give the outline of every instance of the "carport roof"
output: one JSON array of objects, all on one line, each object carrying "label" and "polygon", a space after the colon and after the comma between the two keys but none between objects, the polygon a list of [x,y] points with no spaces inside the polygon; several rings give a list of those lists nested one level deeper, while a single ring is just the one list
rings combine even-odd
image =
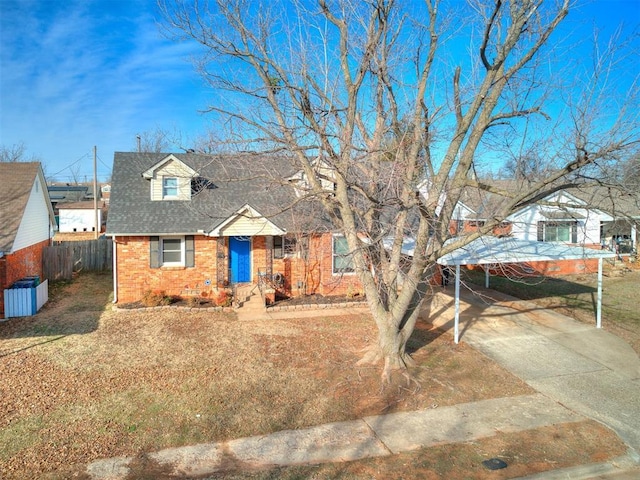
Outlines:
[{"label": "carport roof", "polygon": [[[506,263],[520,263],[542,261],[599,259],[597,290],[596,321],[597,328],[601,328],[602,299],[602,259],[617,256],[614,252],[547,242],[543,242],[519,240],[512,238],[482,237],[442,257],[437,262],[442,265],[455,266],[455,306],[454,329],[454,341],[457,345],[459,338],[459,308],[460,286],[460,265],[480,265]],[[489,269],[486,269],[486,288],[488,285]]]},{"label": "carport roof", "polygon": [[540,261],[570,260],[612,258],[616,256],[615,252],[549,242],[527,241],[507,237],[503,238],[493,237],[482,237],[438,259],[438,263],[442,265],[475,265],[505,263],[520,263]]}]

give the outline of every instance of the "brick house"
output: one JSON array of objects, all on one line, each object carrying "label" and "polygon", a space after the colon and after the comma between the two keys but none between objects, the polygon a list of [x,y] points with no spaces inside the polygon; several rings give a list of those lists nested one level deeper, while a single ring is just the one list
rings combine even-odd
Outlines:
[{"label": "brick house", "polygon": [[114,303],[136,302],[148,291],[161,290],[168,295],[209,297],[232,285],[267,283],[284,297],[308,294],[335,295],[358,291],[360,283],[354,273],[344,237],[333,232],[330,222],[313,202],[302,198],[298,189],[303,178],[287,158],[253,154],[216,155],[116,152],[113,165],[110,206],[106,234],[114,240]]},{"label": "brick house", "polygon": [[[55,219],[42,169],[39,162],[0,163],[0,176],[3,180],[3,185],[0,191],[0,292],[11,286],[15,281],[28,276],[36,276],[43,277],[42,252],[45,247],[50,245],[54,233]],[[4,295],[0,295],[0,318],[4,318]]]}]

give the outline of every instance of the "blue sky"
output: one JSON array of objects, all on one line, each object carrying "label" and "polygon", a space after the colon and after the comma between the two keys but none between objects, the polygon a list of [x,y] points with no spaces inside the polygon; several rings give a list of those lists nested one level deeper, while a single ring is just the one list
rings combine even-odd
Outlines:
[{"label": "blue sky", "polygon": [[[109,174],[114,152],[135,150],[135,134],[160,128],[181,133],[183,145],[205,132],[211,119],[200,113],[214,97],[195,72],[188,58],[197,53],[195,45],[171,42],[161,35],[157,26],[155,0],[0,0],[0,144],[7,146],[22,143],[27,147],[27,154],[37,156],[43,161],[47,174],[65,182],[75,177],[92,179],[92,146],[98,146],[98,174],[103,179]],[[604,37],[609,36],[622,21],[629,32],[640,25],[640,0],[598,0],[591,2],[580,1],[581,8],[570,15],[573,29],[590,29],[596,24]]]}]

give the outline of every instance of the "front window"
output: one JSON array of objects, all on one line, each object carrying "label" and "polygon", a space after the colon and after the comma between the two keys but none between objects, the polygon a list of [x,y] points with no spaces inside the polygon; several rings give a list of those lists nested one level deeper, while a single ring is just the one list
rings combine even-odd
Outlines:
[{"label": "front window", "polygon": [[161,251],[162,265],[184,265],[184,251],[182,238],[163,238],[162,241]]},{"label": "front window", "polygon": [[293,256],[297,254],[297,240],[295,237],[283,236],[277,236],[273,238],[273,246],[274,258],[279,259],[289,256]]},{"label": "front window", "polygon": [[172,197],[178,197],[178,181],[177,177],[163,177],[163,198]]},{"label": "front window", "polygon": [[545,227],[545,238],[544,236],[546,242],[569,242],[571,237],[571,225],[564,223],[547,223]]},{"label": "front window", "polygon": [[469,221],[469,223],[468,224],[470,229],[472,229],[477,230],[481,228],[485,225],[485,221],[479,220],[475,220],[477,221]]},{"label": "front window", "polygon": [[571,221],[547,222],[538,222],[538,241],[572,243],[577,243],[577,222]]},{"label": "front window", "polygon": [[333,273],[352,273],[355,271],[353,263],[353,258],[350,252],[346,237],[340,236],[335,236],[333,239]]}]

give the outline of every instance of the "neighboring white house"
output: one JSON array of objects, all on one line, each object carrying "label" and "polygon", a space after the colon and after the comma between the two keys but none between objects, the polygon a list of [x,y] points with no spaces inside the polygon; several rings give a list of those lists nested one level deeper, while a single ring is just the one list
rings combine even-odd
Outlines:
[{"label": "neighboring white house", "polygon": [[511,225],[511,235],[515,238],[530,241],[556,242],[583,245],[601,245],[601,227],[604,222],[610,222],[614,219],[608,214],[597,209],[591,207],[584,201],[567,192],[563,191],[552,194],[534,205],[529,206],[509,216],[507,220]]},{"label": "neighboring white house", "polygon": [[40,162],[0,162],[0,177],[3,183],[0,193],[0,319],[5,315],[4,290],[25,277],[38,277],[43,280],[43,249],[50,245],[54,233],[55,219]]},{"label": "neighboring white house", "polygon": [[101,230],[103,215],[100,202],[97,209],[94,209],[94,201],[84,201],[83,202],[65,203],[59,205],[59,232],[64,233],[95,232],[97,227],[99,232]]}]

